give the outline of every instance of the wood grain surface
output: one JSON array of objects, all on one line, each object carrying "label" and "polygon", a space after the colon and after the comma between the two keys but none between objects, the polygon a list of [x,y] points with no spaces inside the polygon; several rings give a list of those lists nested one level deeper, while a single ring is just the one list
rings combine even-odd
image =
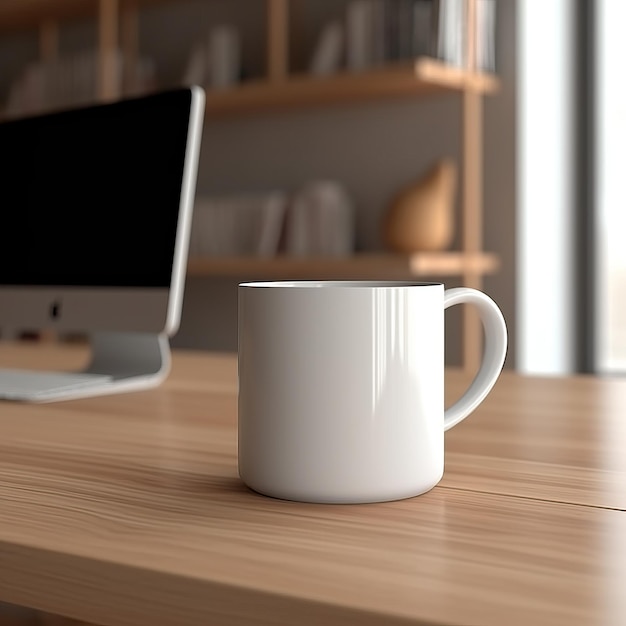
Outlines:
[{"label": "wood grain surface", "polygon": [[[446,434],[446,468],[442,485],[469,490],[626,510],[626,378],[598,378],[589,376],[532,378],[505,371],[491,393],[480,408],[466,420]],[[462,392],[462,377],[450,371],[447,376],[447,396],[450,401]]]},{"label": "wood grain surface", "polygon": [[[175,352],[172,374],[160,389],[43,405],[0,403],[0,600],[103,625],[288,624],[448,624],[618,625],[626,623],[626,520],[624,491],[626,476],[623,454],[626,381],[590,378],[532,379],[505,372],[487,401],[468,420],[447,434],[446,474],[441,484],[425,496],[377,505],[309,505],[270,499],[251,492],[239,482],[236,463],[236,360],[234,356]],[[79,366],[86,358],[85,348],[51,345],[20,348],[0,344],[0,366],[66,369]],[[467,380],[463,372],[447,372],[448,401],[460,394]]]}]

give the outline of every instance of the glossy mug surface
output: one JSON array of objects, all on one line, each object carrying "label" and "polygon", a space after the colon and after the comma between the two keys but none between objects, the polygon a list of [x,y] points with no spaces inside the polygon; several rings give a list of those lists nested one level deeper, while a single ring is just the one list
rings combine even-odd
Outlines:
[{"label": "glossy mug surface", "polygon": [[[404,282],[282,281],[239,284],[239,474],[244,483],[257,492],[273,497],[306,502],[335,503],[361,503],[403,499],[427,492],[442,479],[444,468],[444,432],[465,418],[482,402],[500,375],[507,349],[507,334],[504,319],[496,303],[482,292],[467,288],[444,289],[444,284]],[[457,303],[476,306],[485,330],[485,348],[481,367],[466,393],[452,406],[444,411],[444,310]]]}]

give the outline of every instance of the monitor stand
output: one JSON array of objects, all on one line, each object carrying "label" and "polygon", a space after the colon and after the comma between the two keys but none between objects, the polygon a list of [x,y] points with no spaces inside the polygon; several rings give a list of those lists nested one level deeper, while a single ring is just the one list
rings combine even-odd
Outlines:
[{"label": "monitor stand", "polygon": [[85,370],[75,372],[59,371],[39,371],[0,369],[0,399],[34,402],[46,402],[112,394],[155,387],[161,383],[169,373],[171,362],[171,355],[168,335],[162,334],[111,332],[97,332],[91,336],[91,358]]},{"label": "monitor stand", "polygon": [[170,370],[171,358],[169,340],[166,334],[115,332],[96,332],[91,338],[91,361],[83,373],[112,376],[113,383],[139,385],[143,387],[152,386],[162,381]]}]

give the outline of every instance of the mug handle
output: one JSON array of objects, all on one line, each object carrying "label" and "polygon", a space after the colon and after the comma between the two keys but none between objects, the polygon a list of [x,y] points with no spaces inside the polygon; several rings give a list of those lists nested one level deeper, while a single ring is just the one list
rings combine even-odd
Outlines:
[{"label": "mug handle", "polygon": [[468,389],[461,398],[445,411],[444,418],[444,432],[456,425],[473,412],[481,403],[491,390],[500,375],[505,359],[507,348],[507,331],[504,318],[499,308],[491,298],[479,290],[461,287],[446,290],[444,296],[444,310],[454,305],[461,304],[471,304],[476,306],[485,331],[485,344],[482,362],[478,372]]}]

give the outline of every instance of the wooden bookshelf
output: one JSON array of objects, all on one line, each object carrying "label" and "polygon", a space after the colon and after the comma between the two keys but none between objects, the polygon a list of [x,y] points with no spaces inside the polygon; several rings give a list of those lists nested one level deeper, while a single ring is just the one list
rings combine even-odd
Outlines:
[{"label": "wooden bookshelf", "polygon": [[426,253],[401,255],[378,253],[363,253],[348,257],[297,257],[279,256],[270,258],[240,257],[193,258],[189,260],[187,275],[193,277],[217,277],[222,276],[279,279],[358,279],[387,280],[442,276],[460,276],[469,268],[480,274],[494,274],[499,268],[499,260],[495,255],[486,253],[470,255],[456,252]]},{"label": "wooden bookshelf", "polygon": [[[304,278],[366,278],[381,279],[458,276],[464,285],[482,290],[484,276],[499,270],[498,258],[483,251],[482,142],[482,97],[498,91],[498,77],[476,71],[476,34],[473,28],[466,29],[466,67],[451,67],[435,59],[420,58],[412,62],[395,63],[361,72],[343,72],[327,77],[291,74],[289,70],[289,37],[291,0],[255,0],[265,4],[267,17],[265,21],[267,70],[265,78],[242,83],[232,90],[209,92],[206,109],[207,120],[215,120],[324,106],[357,105],[363,102],[396,98],[419,98],[450,94],[460,97],[462,102],[462,159],[460,249],[453,252],[425,253],[408,256],[384,254],[361,254],[345,259],[298,259],[283,257],[268,259],[190,259],[188,274],[197,277]],[[175,5],[183,0],[0,0],[0,33],[32,30],[38,33],[42,59],[56,59],[59,53],[59,26],[65,20],[89,17],[97,22],[99,61],[98,93],[102,100],[114,99],[124,94],[124,77],[117,74],[113,61],[118,45],[123,53],[129,76],[140,47],[138,16],[143,7],[157,3]],[[464,307],[464,362],[468,369],[476,369],[482,349],[482,331],[475,313]],[[470,20],[476,13],[476,0],[464,0]]]},{"label": "wooden bookshelf", "polygon": [[470,74],[456,68],[450,68],[436,59],[421,58],[414,62],[400,63],[361,72],[342,72],[329,77],[312,77],[308,75],[291,75],[288,80],[273,82],[269,80],[248,81],[231,90],[211,92],[207,100],[207,115],[209,119],[266,112],[345,104],[353,104],[366,101],[403,97],[420,97],[450,92],[460,92],[469,85],[481,93],[494,93],[498,88],[498,79],[494,76],[480,73]]}]

